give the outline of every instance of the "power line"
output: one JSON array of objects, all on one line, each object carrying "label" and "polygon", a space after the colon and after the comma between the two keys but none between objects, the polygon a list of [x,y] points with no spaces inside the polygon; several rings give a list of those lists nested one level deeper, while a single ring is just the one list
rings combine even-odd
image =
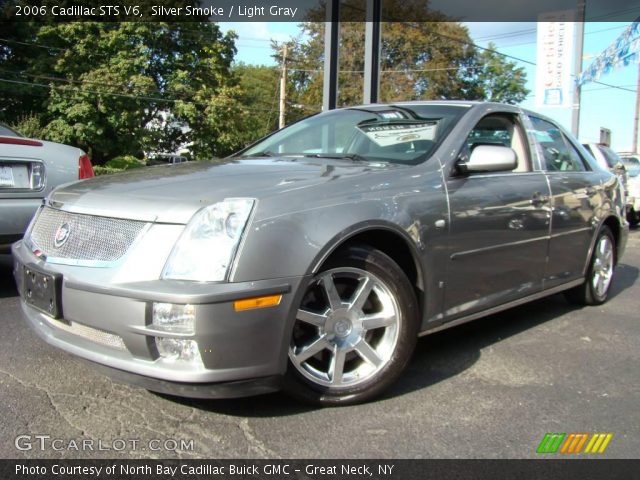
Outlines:
[{"label": "power line", "polygon": [[[583,93],[597,91],[606,90],[612,88],[612,86],[603,86],[603,87],[585,89],[580,90]],[[637,93],[637,90],[633,90],[625,88],[622,88],[625,86],[613,86],[619,88],[624,91],[627,91],[631,93]],[[634,86],[636,85],[631,85]]]},{"label": "power line", "polygon": [[[79,53],[70,47],[68,48],[56,47],[33,42],[29,42],[14,40],[12,39],[0,38],[0,43],[10,44],[14,44],[44,49],[49,50],[54,50],[60,52],[70,52],[75,54]],[[92,51],[88,53],[89,56],[108,57],[109,54]]]},{"label": "power line", "polygon": [[[100,92],[89,90],[70,87],[63,87],[32,82],[27,82],[0,78],[0,82],[5,83],[23,85],[33,87],[46,88],[52,90],[57,90],[65,92],[90,94],[100,96],[100,95],[134,99],[153,102],[166,103],[176,103],[181,102],[203,106],[212,106],[204,102],[199,102],[191,100],[187,100],[164,98],[140,96],[136,95],[122,94],[110,92]],[[227,108],[235,108],[250,111],[270,111],[266,108],[248,107],[238,104],[227,106]],[[237,100],[230,98],[222,98],[225,100]],[[217,97],[218,100],[223,97]]]},{"label": "power line", "polygon": [[[486,51],[526,64],[537,66],[535,62],[501,52],[497,50],[481,46],[474,42],[454,37],[435,31],[429,31],[428,33],[456,42],[475,47],[480,50]],[[380,73],[414,73],[443,70],[472,69],[483,68],[480,66],[463,66],[455,67],[420,69],[384,70]],[[3,38],[0,38],[0,42],[16,44],[64,52],[68,51],[73,52],[73,48],[63,48],[32,42],[26,42]],[[94,92],[105,95],[111,95],[155,101],[167,101],[172,102],[189,100],[175,99],[164,99],[152,97],[145,97],[133,95],[102,92]],[[103,82],[98,82],[64,79],[53,77],[37,76],[30,74],[25,74],[36,78],[49,79],[57,81],[80,83],[106,84]],[[181,33],[196,34],[213,39],[219,40],[220,36],[210,32],[191,30],[180,30]],[[501,36],[505,38],[535,31],[534,29],[527,29],[496,35],[496,39]],[[598,81],[592,82],[610,88],[618,89],[635,93],[635,90]],[[245,37],[237,36],[239,41],[243,39],[256,41],[271,42],[270,40],[253,37]],[[638,9],[626,9],[600,16],[603,18],[620,13],[627,13]],[[294,71],[305,72],[319,72],[323,69],[300,69],[290,68]],[[254,45],[237,45],[243,48],[258,48],[262,49],[271,48]],[[586,33],[591,34],[624,27],[612,27]],[[363,73],[363,71],[349,71],[345,70],[340,73]],[[288,42],[302,45],[302,43],[292,38]],[[146,90],[152,93],[164,93],[159,90]],[[406,23],[409,27],[418,28],[415,24]],[[102,56],[107,55],[93,52],[97,55]],[[524,45],[529,43],[518,44]]]},{"label": "power line", "polygon": [[[473,42],[454,37],[437,32],[433,31],[432,33],[443,38],[446,38],[453,41],[475,47],[481,50],[490,52],[508,58],[524,63],[534,66],[538,66],[535,62],[524,59],[511,55],[500,52],[496,50],[480,46]],[[603,82],[594,80],[591,82],[595,83],[612,88],[623,90],[635,93],[635,90],[627,89],[629,88],[620,87]],[[419,28],[411,23],[406,23],[413,28]],[[571,77],[576,77],[576,75],[572,73]]]},{"label": "power line", "polygon": [[[464,69],[470,69],[474,70],[484,68],[480,64],[475,66],[462,66],[444,67],[440,67],[417,69],[395,69],[381,70],[380,73],[418,73],[422,72],[443,71],[454,71]],[[289,70],[301,72],[310,72],[319,73],[323,72],[323,69],[305,69],[289,68]],[[340,70],[339,73],[364,73],[364,70]]]},{"label": "power line", "polygon": [[536,32],[536,28],[532,28],[530,29],[518,30],[510,32],[506,32],[501,34],[487,35],[489,36],[479,37],[474,40],[478,41],[488,41],[502,39],[506,38],[510,38],[527,35]]},{"label": "power line", "polygon": [[622,15],[633,12],[637,12],[640,13],[640,7],[632,7],[634,8],[625,9],[612,12],[592,17],[588,19],[585,19],[585,23],[586,22],[597,20],[601,20],[607,18],[614,17],[620,15]]},{"label": "power line", "polygon": [[[18,76],[24,76],[43,80],[47,80],[67,83],[84,84],[105,86],[118,87],[127,89],[132,87],[129,85],[117,84],[101,81],[81,80],[71,79],[46,75],[39,75],[21,71],[19,72],[0,68],[0,72],[12,74]],[[149,89],[145,88],[145,93],[156,93],[163,94],[166,92],[156,89]]]},{"label": "power line", "polygon": [[[128,89],[132,88],[130,85],[88,80],[80,80],[44,75],[31,74],[27,72],[18,72],[0,68],[0,72],[11,74],[19,77],[24,76],[44,80],[48,80],[58,82],[69,83],[94,85],[116,87],[124,89]],[[163,95],[169,93],[175,94],[180,92],[169,92],[157,89],[153,89],[145,88],[145,93],[155,93]],[[189,97],[183,97],[181,98],[174,98],[173,101],[190,101]],[[122,93],[122,95],[130,95],[133,97],[145,98],[131,93]],[[239,95],[233,99],[240,100],[247,99],[245,96]],[[121,92],[110,92],[100,91],[96,93],[103,94],[114,93],[119,94]],[[152,99],[157,97],[148,97]]]},{"label": "power line", "polygon": [[[623,25],[625,26],[621,26],[611,27],[607,28],[584,33],[585,36],[612,30],[619,30],[624,29],[628,27],[628,25]],[[529,42],[525,42],[514,44],[509,44],[501,48],[508,48],[521,46],[532,45],[537,44],[537,41],[531,41]]]},{"label": "power line", "polygon": [[[537,29],[535,28],[531,28],[529,29],[517,30],[500,34],[489,35],[475,38],[476,43],[480,41],[485,42],[485,41],[490,42],[496,40],[503,40],[533,34],[531,33],[536,33]],[[585,35],[589,35],[602,32],[627,28],[627,24],[623,26],[618,26],[601,29],[588,32],[585,32]],[[534,44],[538,42],[530,42],[508,45],[509,47],[516,46]]]},{"label": "power line", "polygon": [[17,41],[12,39],[0,38],[0,42],[17,44],[25,46],[31,46],[51,50],[66,51],[71,49],[67,49],[59,47],[55,47],[41,44],[32,42]]}]

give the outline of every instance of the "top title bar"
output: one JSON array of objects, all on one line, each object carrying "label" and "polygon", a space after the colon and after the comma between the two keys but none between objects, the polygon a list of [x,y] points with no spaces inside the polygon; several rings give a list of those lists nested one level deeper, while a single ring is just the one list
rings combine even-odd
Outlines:
[{"label": "top title bar", "polygon": [[[73,21],[138,22],[198,22],[202,21],[223,22],[287,22],[326,21],[325,6],[330,0],[195,0],[191,1],[171,0],[117,0],[97,1],[69,0],[0,0],[0,20],[6,22],[37,21],[69,22]],[[444,21],[487,22],[516,22],[537,21],[543,15],[562,10],[584,11],[584,15],[576,16],[576,21],[599,22],[631,22],[640,17],[640,0],[540,0],[533,2],[529,0],[477,0],[473,2],[466,0],[382,0],[382,22],[425,22]],[[366,22],[366,0],[340,0],[340,20],[347,22]]]}]

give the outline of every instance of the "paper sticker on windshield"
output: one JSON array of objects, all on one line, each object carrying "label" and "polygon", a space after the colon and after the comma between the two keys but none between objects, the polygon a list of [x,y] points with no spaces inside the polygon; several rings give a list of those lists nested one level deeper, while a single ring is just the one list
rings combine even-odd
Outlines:
[{"label": "paper sticker on windshield", "polygon": [[554,141],[550,134],[546,131],[533,130],[529,130],[529,131],[539,143],[553,143]]},{"label": "paper sticker on windshield", "polygon": [[434,141],[436,134],[437,122],[415,122],[413,123],[395,123],[383,124],[379,123],[367,125],[359,125],[358,127],[363,133],[377,144],[383,147],[412,141],[425,140]]}]

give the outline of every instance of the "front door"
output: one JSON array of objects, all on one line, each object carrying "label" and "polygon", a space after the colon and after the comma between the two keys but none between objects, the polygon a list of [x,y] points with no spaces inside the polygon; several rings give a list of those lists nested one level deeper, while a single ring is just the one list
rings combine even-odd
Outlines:
[{"label": "front door", "polygon": [[514,171],[460,175],[452,175],[447,181],[450,209],[450,237],[448,247],[448,264],[445,291],[445,318],[453,319],[511,301],[541,291],[546,264],[550,223],[550,193],[545,174],[532,168],[526,135],[517,115],[504,113],[489,115],[479,122],[469,136],[465,147],[470,151],[477,145],[496,144],[511,147],[516,153],[518,164]]}]

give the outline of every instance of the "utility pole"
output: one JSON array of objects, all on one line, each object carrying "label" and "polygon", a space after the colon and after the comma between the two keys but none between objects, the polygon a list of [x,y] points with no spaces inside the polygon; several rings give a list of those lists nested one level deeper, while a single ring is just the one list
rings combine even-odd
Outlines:
[{"label": "utility pole", "polygon": [[326,0],[325,5],[326,10],[325,33],[324,67],[323,90],[323,112],[337,108],[338,90],[339,42],[340,32],[340,0]]},{"label": "utility pole", "polygon": [[[584,32],[585,11],[586,5],[585,0],[579,0],[577,8],[576,28],[574,58],[574,78],[578,77],[582,71]],[[574,82],[572,109],[571,132],[577,139],[579,136],[580,105],[581,103],[581,87]]]},{"label": "utility pole", "polygon": [[286,102],[286,94],[287,72],[287,63],[288,45],[285,43],[283,47],[282,60],[282,67],[280,83],[280,89],[279,112],[279,127],[280,129],[284,128],[285,124]]},{"label": "utility pole", "polygon": [[634,154],[638,152],[638,147],[637,149],[638,141],[638,129],[640,118],[640,61],[638,64],[638,73],[636,93],[636,108],[635,112],[633,132],[632,151]]},{"label": "utility pole", "polygon": [[380,20],[381,22],[381,0],[367,0],[366,7],[365,42],[364,88],[363,91],[363,103],[368,104],[376,103],[379,101],[380,67],[381,33]]}]

